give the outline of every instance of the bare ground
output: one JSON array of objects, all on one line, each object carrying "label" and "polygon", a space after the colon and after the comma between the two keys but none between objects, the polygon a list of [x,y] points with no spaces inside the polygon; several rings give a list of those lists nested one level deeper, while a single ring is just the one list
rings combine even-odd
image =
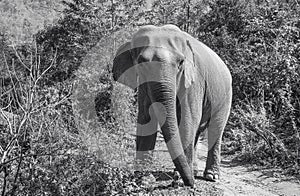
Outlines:
[{"label": "bare ground", "polygon": [[[196,179],[196,184],[194,189],[179,186],[179,187],[169,185],[172,183],[171,176],[166,173],[162,173],[154,175],[156,177],[156,181],[151,183],[150,190],[148,193],[142,195],[207,195],[244,196],[300,196],[300,179],[292,179],[288,177],[280,176],[278,172],[274,169],[254,169],[255,167],[250,165],[244,166],[237,164],[233,164],[232,160],[227,160],[223,159],[221,167],[221,180],[218,182],[209,182],[203,179]],[[163,142],[158,142],[158,146],[156,152],[156,159],[160,162],[164,162],[164,167],[171,171],[173,165]],[[199,155],[200,169],[204,170],[207,150],[207,142],[205,141],[198,145]]]}]

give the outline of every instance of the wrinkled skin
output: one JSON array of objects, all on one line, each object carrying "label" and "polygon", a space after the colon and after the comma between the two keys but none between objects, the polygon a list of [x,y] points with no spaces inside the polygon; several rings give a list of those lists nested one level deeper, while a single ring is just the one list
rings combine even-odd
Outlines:
[{"label": "wrinkled skin", "polygon": [[198,138],[201,132],[207,130],[208,134],[208,154],[204,173],[204,177],[209,180],[217,180],[219,177],[220,157],[220,150],[222,134],[229,115],[232,97],[231,76],[228,69],[222,60],[209,48],[177,27],[172,25],[166,25],[161,27],[149,26],[143,27],[133,35],[132,41],[126,43],[119,48],[115,57],[113,67],[113,76],[115,80],[128,86],[134,89],[138,88],[138,121],[136,146],[137,150],[136,159],[143,163],[151,160],[152,154],[155,144],[157,133],[157,127],[159,124],[170,154],[176,168],[179,172],[186,186],[194,186],[194,175],[200,175],[194,163],[195,151]]}]

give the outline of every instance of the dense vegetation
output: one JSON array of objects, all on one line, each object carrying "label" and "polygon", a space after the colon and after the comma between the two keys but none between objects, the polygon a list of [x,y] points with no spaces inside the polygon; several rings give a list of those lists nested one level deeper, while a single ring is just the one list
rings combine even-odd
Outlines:
[{"label": "dense vegetation", "polygon": [[[111,64],[113,55],[120,44],[124,42],[140,25],[151,24],[160,25],[170,23],[175,24],[206,44],[219,54],[229,67],[233,77],[234,94],[232,111],[224,137],[223,153],[235,156],[237,160],[251,162],[263,166],[281,167],[285,173],[292,175],[300,175],[300,55],[300,1],[267,1],[219,0],[197,1],[190,0],[142,1],[97,0],[43,1],[24,1],[20,4],[9,1],[1,1],[0,40],[0,155],[0,182],[2,189],[2,195],[42,195],[46,194],[63,195],[91,195],[95,193],[107,194],[149,191],[139,180],[141,176],[133,175],[132,170],[134,139],[130,134],[134,133],[136,110],[134,92],[121,85],[114,83],[111,77]],[[78,101],[84,102],[79,108],[72,107]],[[39,10],[39,16],[27,14]],[[7,24],[12,23],[13,28]]]}]

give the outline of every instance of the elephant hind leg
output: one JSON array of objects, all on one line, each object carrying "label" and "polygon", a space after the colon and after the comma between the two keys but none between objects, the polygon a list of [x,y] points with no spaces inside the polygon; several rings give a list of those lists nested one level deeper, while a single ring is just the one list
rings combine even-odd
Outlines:
[{"label": "elephant hind leg", "polygon": [[[199,157],[200,159],[199,155],[201,156],[203,155],[202,148],[199,149],[199,143],[201,143],[205,141],[203,140],[206,140],[207,129],[209,122],[209,118],[207,121],[200,123],[200,125],[196,133],[194,145],[194,161],[193,165],[194,175],[195,178],[201,178],[202,176],[202,171],[204,170],[200,169],[204,166],[200,163]],[[200,142],[199,141],[200,139]]]},{"label": "elephant hind leg", "polygon": [[208,120],[200,124],[200,125],[196,133],[194,145],[195,150],[196,149],[198,142],[199,138],[203,138],[199,140],[203,140],[203,139],[205,136],[210,120],[209,118]]},{"label": "elephant hind leg", "polygon": [[217,112],[212,115],[210,121],[208,128],[208,153],[206,163],[206,167],[204,173],[204,177],[208,180],[215,181],[219,179],[220,171],[220,164],[221,156],[220,158],[221,150],[221,145],[222,135],[229,116],[231,104],[227,104],[227,105],[223,104],[225,105]]}]

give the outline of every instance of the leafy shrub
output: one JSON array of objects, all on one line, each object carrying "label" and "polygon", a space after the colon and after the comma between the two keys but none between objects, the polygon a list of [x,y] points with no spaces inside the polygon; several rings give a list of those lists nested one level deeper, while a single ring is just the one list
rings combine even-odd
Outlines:
[{"label": "leafy shrub", "polygon": [[[6,123],[0,127],[0,154],[1,158],[0,171],[0,182],[3,186],[3,193],[21,195],[39,195],[50,194],[57,195],[126,194],[132,192],[143,192],[136,181],[141,177],[131,173],[133,161],[136,108],[135,92],[112,81],[111,74],[111,64],[113,55],[120,44],[125,42],[140,25],[172,23],[189,32],[217,52],[230,68],[233,78],[234,97],[232,111],[224,137],[224,152],[233,154],[237,151],[242,152],[242,159],[262,165],[278,165],[288,169],[291,174],[299,173],[300,121],[300,98],[299,37],[300,33],[299,12],[299,4],[279,1],[258,2],[250,1],[166,1],[162,3],[154,0],[152,10],[140,8],[144,2],[94,1],[73,0],[64,3],[64,15],[59,21],[36,34],[37,44],[33,47],[27,44],[10,47],[5,34],[1,35],[0,46],[0,71],[1,82],[0,95],[0,103],[1,111],[12,113],[18,117],[14,121],[6,117]],[[76,109],[76,92],[69,89],[84,84],[80,87],[85,89],[83,96],[77,97],[86,99],[84,112]]]},{"label": "leafy shrub", "polygon": [[[299,164],[299,133],[300,127],[299,120],[299,84],[300,80],[299,59],[298,53],[299,49],[299,25],[296,18],[299,18],[299,6],[288,4],[279,4],[272,1],[267,7],[265,4],[257,5],[246,4],[241,1],[216,1],[211,5],[211,11],[204,16],[202,25],[198,29],[199,39],[206,43],[221,55],[231,70],[233,78],[233,108],[230,120],[230,126],[231,128],[245,131],[243,135],[245,143],[240,143],[247,152],[251,151],[253,156],[257,153],[261,155],[260,159],[272,157],[270,163],[276,165],[284,163],[294,168],[296,172]],[[277,160],[276,156],[285,157],[285,161]],[[249,138],[252,144],[249,149]],[[256,139],[253,141],[253,133]],[[268,152],[268,155],[261,152]],[[251,12],[247,11],[251,8]]]},{"label": "leafy shrub", "polygon": [[[14,66],[8,67],[12,78],[16,78],[10,82],[11,86],[5,87],[6,91],[1,91],[1,97],[5,94],[11,94],[1,106],[0,115],[4,122],[1,121],[0,144],[1,165],[0,163],[2,191],[4,195],[63,195],[67,194],[76,195],[89,195],[93,193],[100,195],[109,195],[114,192],[131,191],[137,187],[135,183],[136,177],[131,171],[133,139],[119,132],[113,122],[105,124],[94,122],[93,126],[84,120],[78,121],[66,107],[70,105],[70,94],[60,94],[66,90],[67,84],[58,84],[49,87],[43,86],[42,78],[50,68],[52,64],[45,70],[38,71],[39,65],[38,54],[33,54],[27,58],[35,59],[31,62],[20,57],[20,63],[32,71],[31,76],[18,75]],[[11,103],[18,93],[17,107],[13,111],[16,118],[12,119],[6,116],[12,107]]]}]

